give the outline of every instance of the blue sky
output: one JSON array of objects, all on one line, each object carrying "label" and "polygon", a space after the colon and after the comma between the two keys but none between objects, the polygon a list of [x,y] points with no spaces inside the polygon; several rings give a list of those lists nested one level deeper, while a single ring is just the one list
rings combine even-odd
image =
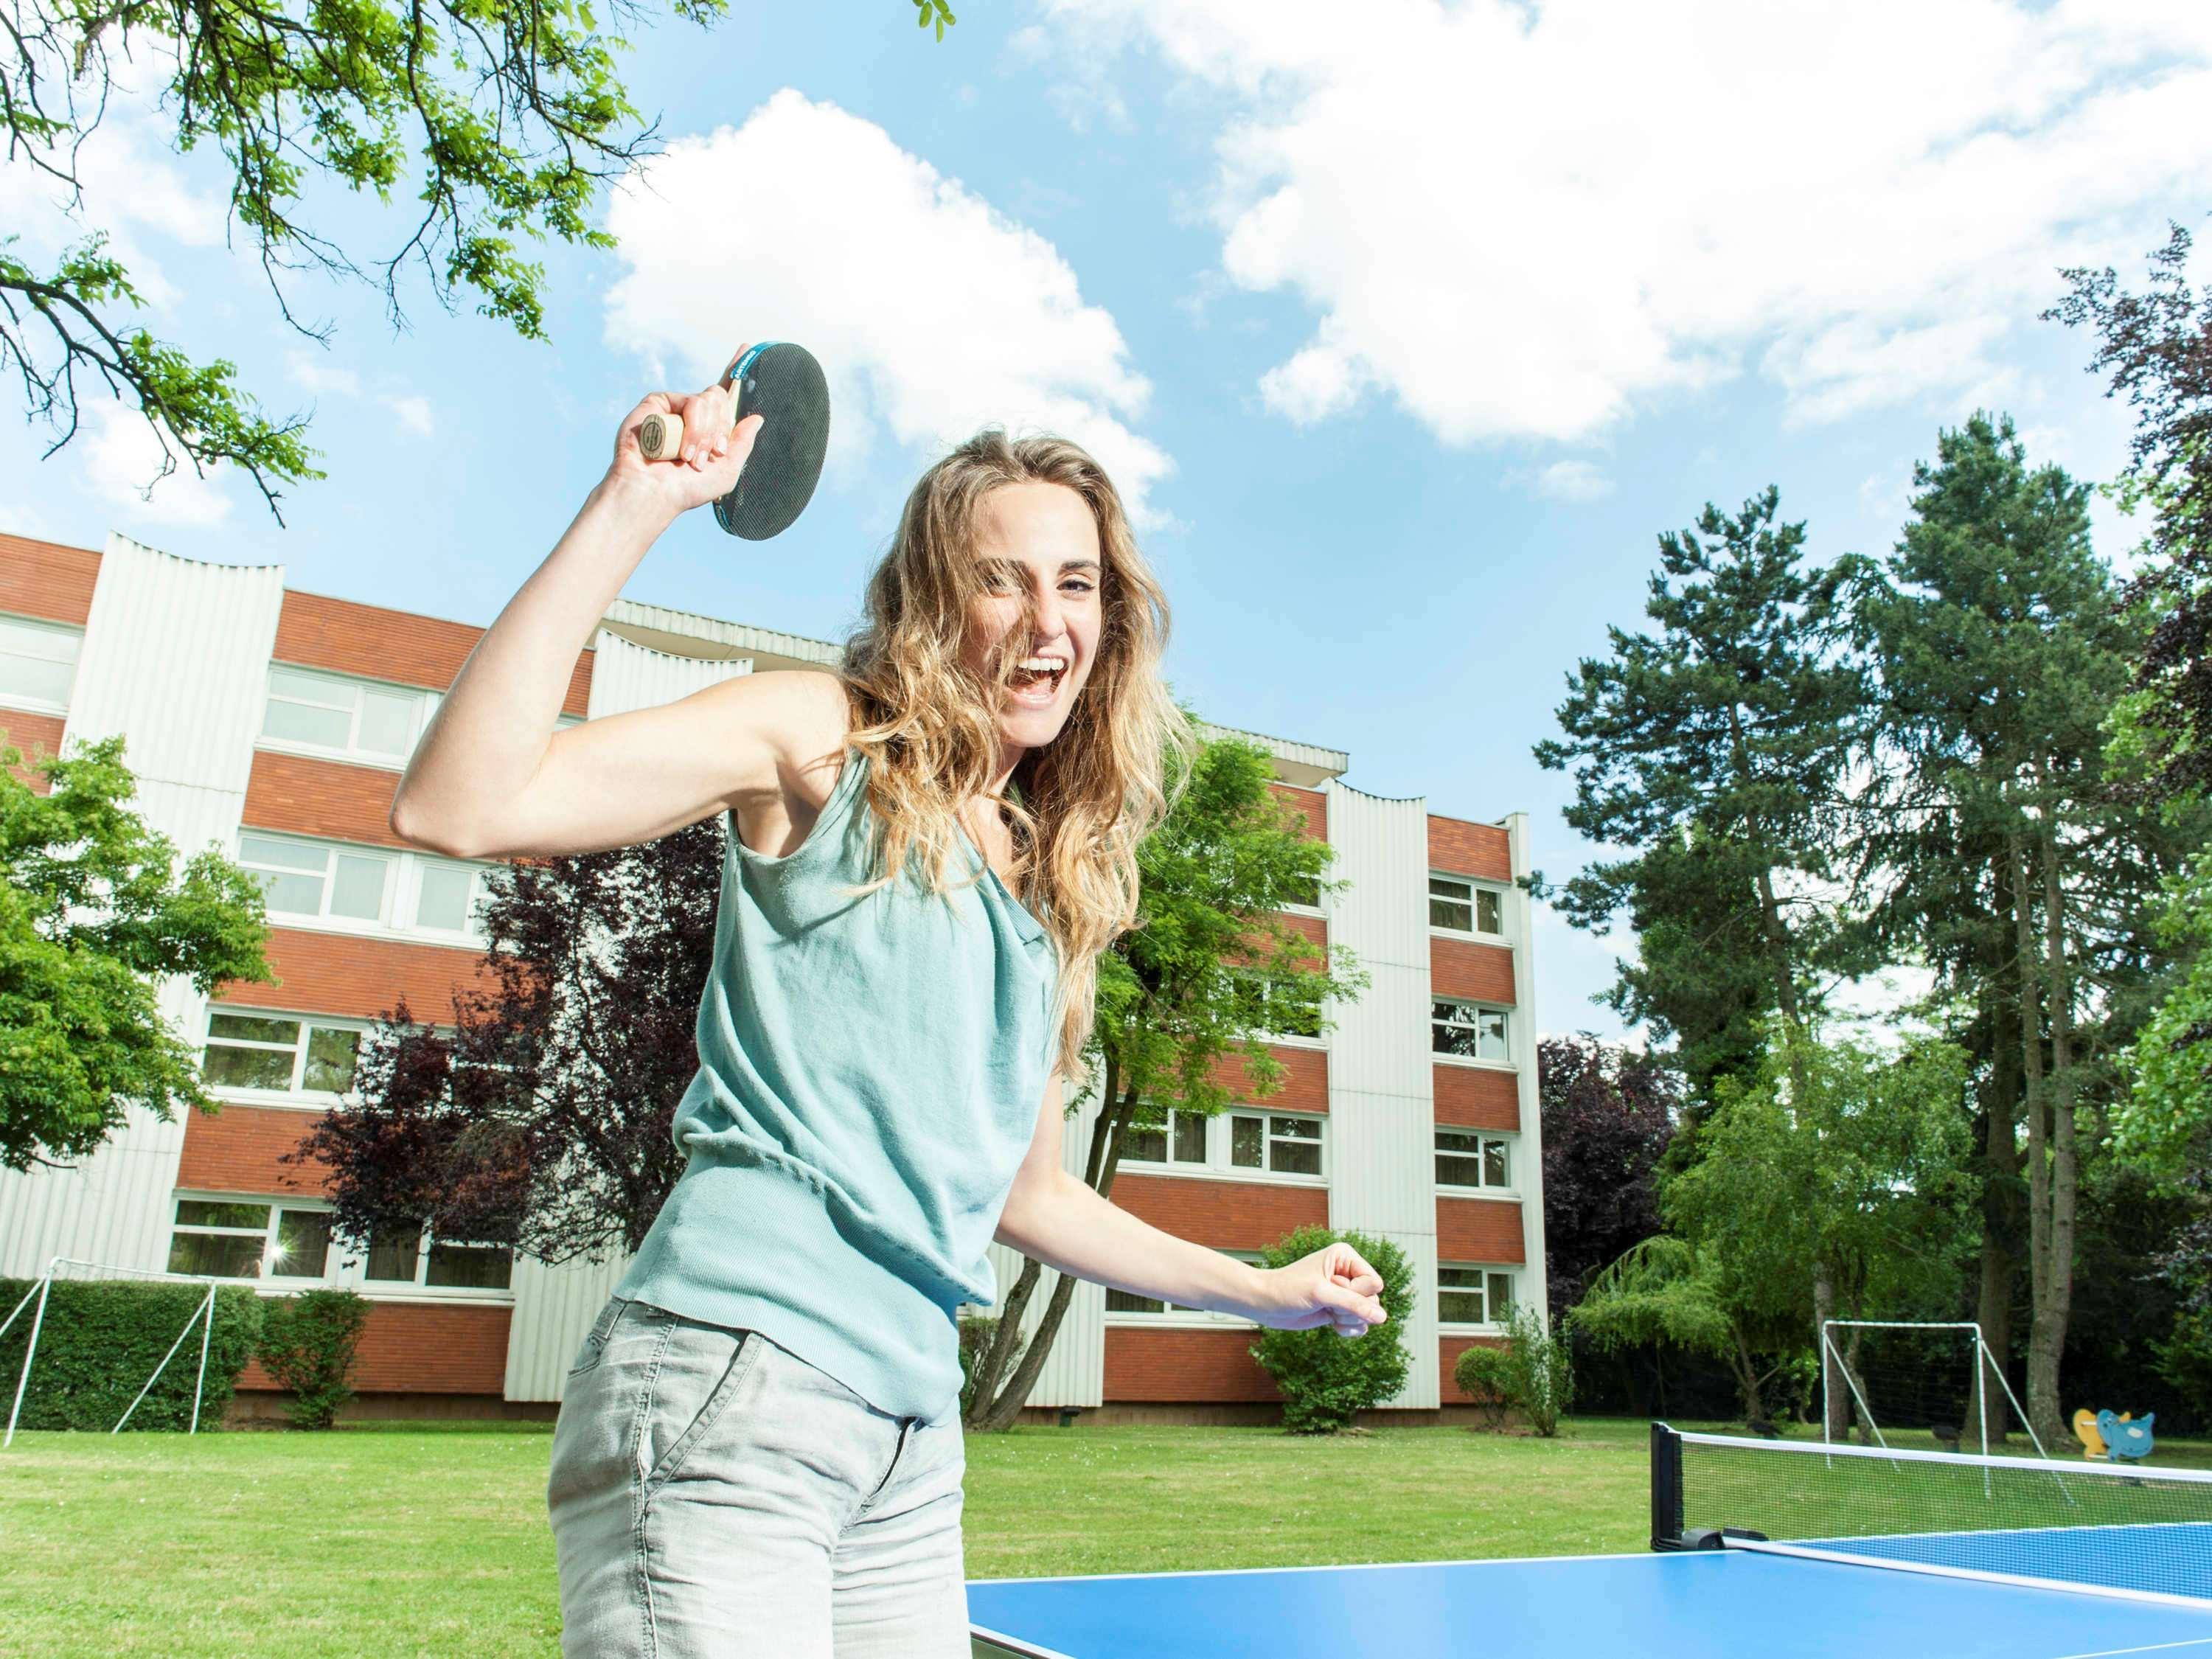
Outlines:
[{"label": "blue sky", "polygon": [[[793,337],[812,345],[837,384],[836,447],[815,505],[775,543],[734,542],[702,513],[673,528],[629,582],[629,597],[824,638],[841,636],[907,487],[942,443],[986,420],[1059,428],[1092,445],[1137,501],[1175,611],[1170,678],[1209,720],[1350,751],[1349,784],[1479,820],[1528,811],[1536,864],[1563,878],[1591,854],[1558,817],[1571,787],[1533,763],[1576,659],[1638,617],[1656,533],[1775,483],[1818,556],[1887,548],[1904,514],[1912,464],[1978,405],[2012,411],[2037,459],[2106,478],[2124,462],[2128,421],[2083,372],[2087,342],[2039,320],[2064,264],[2116,262],[2133,278],[2171,217],[2201,226],[2212,187],[2212,7],[1925,0],[1778,8],[1748,0],[1373,0],[1358,8],[1300,0],[969,0],[941,46],[915,29],[906,0],[765,7],[737,0],[716,27],[634,27],[623,78],[667,148],[639,188],[601,204],[617,252],[544,248],[550,345],[436,304],[419,270],[402,276],[400,333],[374,289],[289,278],[295,313],[333,326],[327,349],[289,330],[255,263],[223,245],[221,171],[167,150],[147,98],[126,101],[86,150],[87,222],[109,226],[149,297],[148,325],[198,358],[228,357],[272,413],[309,410],[329,479],[293,491],[280,528],[246,479],[173,477],[137,496],[156,468],[142,425],[83,376],[84,431],[49,460],[34,423],[0,445],[0,528],[97,547],[111,527],[182,556],[284,566],[292,586],[486,623],[544,555],[604,467],[617,420],[647,389],[704,384],[744,338]],[[1535,942],[1541,1030],[1618,1029],[1589,998],[1611,981],[1613,948],[1542,917]],[[364,262],[397,250],[413,213],[324,191],[314,222]],[[70,228],[21,166],[0,171],[0,217],[44,258]],[[2122,554],[2128,527],[2103,513],[2103,550]]]}]

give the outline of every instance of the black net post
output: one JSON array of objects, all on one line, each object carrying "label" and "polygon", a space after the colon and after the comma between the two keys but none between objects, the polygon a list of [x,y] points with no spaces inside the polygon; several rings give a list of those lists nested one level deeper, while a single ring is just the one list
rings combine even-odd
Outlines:
[{"label": "black net post", "polygon": [[1655,1551],[1680,1550],[1684,1529],[1680,1437],[1662,1422],[1654,1421],[1650,1430],[1650,1461],[1651,1548]]}]

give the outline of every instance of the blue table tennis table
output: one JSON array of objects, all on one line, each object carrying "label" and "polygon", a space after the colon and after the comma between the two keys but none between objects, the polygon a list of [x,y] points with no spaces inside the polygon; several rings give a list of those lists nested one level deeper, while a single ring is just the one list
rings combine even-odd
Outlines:
[{"label": "blue table tennis table", "polygon": [[1765,1655],[1842,1659],[2108,1659],[2120,1655],[2212,1659],[2212,1486],[2181,1489],[2190,1503],[2207,1504],[2204,1522],[1917,1534],[1910,1539],[1805,1538],[1796,1543],[1683,1532],[1677,1510],[1654,1541],[1665,1553],[979,1581],[968,1586],[974,1654],[988,1659],[1184,1659],[1188,1656],[1267,1656],[1268,1659],[1438,1659],[1451,1656],[1689,1659]]}]

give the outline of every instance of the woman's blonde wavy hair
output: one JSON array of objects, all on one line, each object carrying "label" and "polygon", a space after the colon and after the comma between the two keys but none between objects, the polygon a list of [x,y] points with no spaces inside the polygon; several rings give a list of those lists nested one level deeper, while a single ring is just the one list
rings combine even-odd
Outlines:
[{"label": "woman's blonde wavy hair", "polygon": [[1090,506],[1101,549],[1101,626],[1091,670],[1057,737],[1023,756],[1000,803],[1011,828],[1015,864],[1009,884],[1053,937],[1060,966],[1051,1023],[1059,1034],[1054,1070],[1073,1079],[1094,1025],[1098,955],[1138,921],[1138,846],[1165,817],[1188,781],[1197,737],[1158,674],[1170,624],[1167,599],[1135,543],[1120,496],[1102,467],[1077,444],[1052,436],[1015,439],[988,428],[927,469],[908,495],[892,543],[866,586],[864,622],[849,635],[836,668],[854,712],[846,748],[868,756],[867,798],[880,826],[876,887],[896,879],[915,858],[933,893],[965,884],[969,854],[957,809],[987,789],[1000,756],[995,710],[1034,635],[1035,601],[1024,586],[1021,614],[994,646],[982,676],[965,666],[962,651],[975,605],[989,592],[975,556],[980,504],[995,489],[1031,481],[1070,488]]}]

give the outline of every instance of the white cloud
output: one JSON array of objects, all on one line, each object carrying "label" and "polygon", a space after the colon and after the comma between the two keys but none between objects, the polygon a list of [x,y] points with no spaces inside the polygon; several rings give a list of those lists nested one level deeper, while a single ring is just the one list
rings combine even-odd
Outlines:
[{"label": "white cloud", "polygon": [[140,524],[196,526],[216,525],[227,520],[233,505],[221,482],[228,470],[222,462],[209,465],[203,477],[173,434],[168,443],[175,457],[175,471],[162,478],[163,444],[143,415],[116,400],[80,405],[79,415],[88,428],[70,447],[83,445],[84,478],[101,499]]},{"label": "white cloud", "polygon": [[358,376],[350,370],[333,366],[311,356],[304,350],[295,349],[288,354],[288,367],[294,380],[306,390],[317,392],[332,392],[346,395],[356,395],[360,390]]},{"label": "white cloud", "polygon": [[705,386],[725,368],[730,350],[747,337],[798,340],[821,360],[833,386],[832,468],[854,471],[879,431],[908,450],[933,455],[988,423],[1060,433],[1090,447],[1115,479],[1140,524],[1161,521],[1147,498],[1173,466],[1169,456],[1133,428],[1150,393],[1110,313],[1082,300],[1074,272],[1052,244],[896,144],[881,127],[786,88],[756,110],[740,127],[678,140],[611,198],[608,224],[631,269],[608,291],[607,342],[641,355],[662,385]]},{"label": "white cloud", "polygon": [[403,426],[417,435],[427,436],[433,434],[434,426],[432,408],[427,398],[418,395],[386,397],[382,400],[398,417]]},{"label": "white cloud", "polygon": [[1613,482],[1590,461],[1574,459],[1557,462],[1542,470],[1534,483],[1539,493],[1559,500],[1578,502],[1597,500],[1613,493]]},{"label": "white cloud", "polygon": [[157,97],[176,61],[165,42],[147,46],[145,93],[116,86],[96,128],[64,136],[46,159],[68,170],[70,143],[76,143],[74,165],[84,200],[72,210],[68,188],[24,159],[0,168],[0,226],[23,239],[16,252],[36,264],[82,242],[96,229],[109,233],[104,252],[121,263],[141,298],[155,311],[172,311],[184,297],[139,236],[149,230],[186,246],[213,247],[222,240],[226,204],[218,190],[195,190],[173,156],[174,114],[162,115]]},{"label": "white cloud", "polygon": [[1902,398],[1994,399],[2019,392],[2002,368],[2008,341],[2057,295],[2060,264],[2138,264],[2172,214],[2196,216],[2212,153],[2212,5],[2170,0],[2116,7],[2100,0],[1815,0],[1781,7],[1765,0],[1368,0],[1353,12],[1323,0],[1037,0],[1079,86],[1097,83],[1123,43],[1139,39],[1222,106],[1214,202],[1225,276],[1249,290],[1292,290],[1316,313],[1314,332],[1260,382],[1269,405],[1297,419],[1383,392],[1451,443],[1505,436],[1583,439],[1668,394],[1754,370],[1784,389],[1793,422],[1823,422]]}]

